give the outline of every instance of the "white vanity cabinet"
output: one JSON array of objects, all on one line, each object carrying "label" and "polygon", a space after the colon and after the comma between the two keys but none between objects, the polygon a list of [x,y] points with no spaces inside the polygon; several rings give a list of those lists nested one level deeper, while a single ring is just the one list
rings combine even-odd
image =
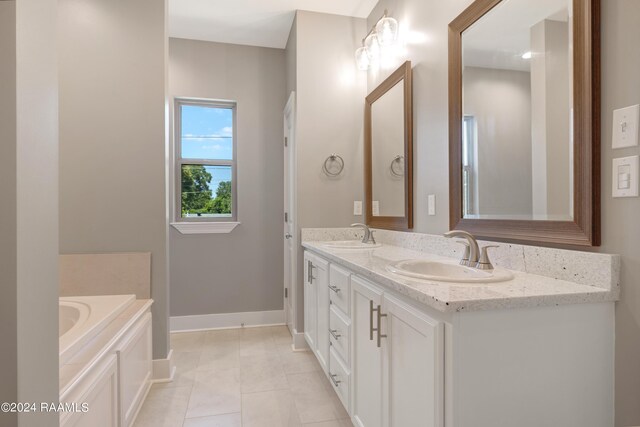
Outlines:
[{"label": "white vanity cabinet", "polygon": [[352,403],[352,420],[357,427],[382,427],[382,350],[377,345],[377,334],[375,330],[377,323],[377,317],[374,312],[382,303],[382,289],[356,277],[352,277],[351,281],[352,321]]},{"label": "white vanity cabinet", "polygon": [[[341,255],[337,252],[329,262],[320,255],[307,249],[305,259],[313,272],[305,284],[306,337],[356,427],[538,427],[542,426],[583,427],[613,427],[614,306],[612,301],[571,304],[536,305],[478,310],[440,310],[374,280],[375,275],[356,272],[339,262]],[[327,317],[329,334],[324,334]],[[529,277],[531,284],[540,279]],[[329,344],[328,358],[324,353]]]},{"label": "white vanity cabinet", "polygon": [[441,427],[443,423],[444,350],[443,324],[390,295],[386,294],[383,289],[354,275],[351,282],[353,319],[353,406],[352,417],[355,425],[363,427],[383,427],[402,426]]},{"label": "white vanity cabinet", "polygon": [[315,354],[319,362],[325,373],[328,373],[329,359],[329,290],[328,285],[329,263],[321,258],[307,252],[306,251],[304,259],[304,304],[305,338],[308,344]]}]

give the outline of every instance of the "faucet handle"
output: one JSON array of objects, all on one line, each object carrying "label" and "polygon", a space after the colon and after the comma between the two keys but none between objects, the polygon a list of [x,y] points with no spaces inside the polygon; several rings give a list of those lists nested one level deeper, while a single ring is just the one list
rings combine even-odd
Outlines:
[{"label": "faucet handle", "polygon": [[460,261],[460,265],[464,265],[467,266],[469,265],[470,251],[470,246],[468,242],[463,240],[456,240],[456,242],[465,246],[464,253]]},{"label": "faucet handle", "polygon": [[485,270],[491,270],[495,269],[491,262],[488,255],[488,249],[491,248],[497,248],[500,246],[496,245],[488,245],[481,248],[481,253],[477,266],[478,269]]}]

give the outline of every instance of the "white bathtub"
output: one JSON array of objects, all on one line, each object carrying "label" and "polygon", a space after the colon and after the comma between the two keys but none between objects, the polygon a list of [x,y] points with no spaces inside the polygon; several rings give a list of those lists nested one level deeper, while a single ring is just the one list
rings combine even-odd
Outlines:
[{"label": "white bathtub", "polygon": [[114,319],[135,301],[135,295],[110,295],[106,296],[63,297],[59,299],[59,350],[60,366],[65,364],[81,349],[97,335]]}]

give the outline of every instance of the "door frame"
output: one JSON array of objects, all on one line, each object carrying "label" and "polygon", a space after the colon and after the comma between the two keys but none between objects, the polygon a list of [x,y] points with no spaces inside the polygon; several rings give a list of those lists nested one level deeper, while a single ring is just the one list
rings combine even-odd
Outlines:
[{"label": "door frame", "polygon": [[284,164],[284,173],[289,179],[285,181],[283,188],[288,183],[288,189],[285,188],[284,212],[288,213],[288,221],[292,236],[291,241],[292,248],[289,252],[283,238],[283,245],[285,260],[283,267],[286,268],[286,257],[290,257],[289,264],[289,284],[286,280],[287,275],[285,270],[283,287],[289,289],[288,298],[285,298],[283,290],[283,300],[285,315],[289,314],[285,320],[293,338],[294,349],[297,347],[296,342],[300,339],[304,342],[303,333],[299,338],[296,330],[298,306],[297,301],[298,291],[297,287],[298,277],[298,257],[299,235],[297,228],[297,169],[295,136],[296,132],[296,93],[292,90],[283,112],[284,136],[288,140],[284,150],[284,159],[289,161]]}]

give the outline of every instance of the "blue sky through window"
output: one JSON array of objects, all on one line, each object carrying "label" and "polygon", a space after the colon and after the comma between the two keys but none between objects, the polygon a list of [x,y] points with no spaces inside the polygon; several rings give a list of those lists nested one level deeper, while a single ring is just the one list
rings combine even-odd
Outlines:
[{"label": "blue sky through window", "polygon": [[201,159],[232,160],[233,156],[233,110],[229,108],[222,108],[187,105],[182,105],[181,116],[181,155],[183,159]]},{"label": "blue sky through window", "polygon": [[212,192],[212,198],[216,198],[216,190],[218,189],[220,182],[232,180],[231,173],[231,167],[227,166],[205,166],[206,171],[213,175],[209,186]]}]

